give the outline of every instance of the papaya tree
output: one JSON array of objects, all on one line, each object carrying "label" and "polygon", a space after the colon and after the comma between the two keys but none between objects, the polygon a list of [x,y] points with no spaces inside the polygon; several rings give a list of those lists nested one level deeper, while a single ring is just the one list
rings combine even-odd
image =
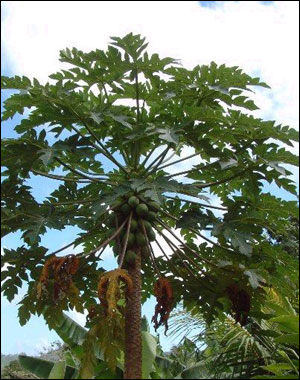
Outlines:
[{"label": "papaya tree", "polygon": [[[284,201],[270,193],[268,186],[272,183],[295,195],[296,189],[286,165],[298,165],[298,159],[289,149],[299,137],[294,129],[255,117],[253,112],[258,108],[251,97],[254,87],[269,88],[267,84],[246,74],[237,66],[229,67],[213,63],[186,69],[175,59],[147,53],[145,39],[131,33],[122,38],[112,37],[107,49],[85,53],[75,48],[62,50],[59,58],[66,68],[51,75],[49,83],[42,84],[35,78],[3,76],[1,80],[2,88],[16,91],[4,103],[2,122],[26,111],[20,123],[13,128],[18,137],[2,139],[2,162],[4,178],[2,184],[2,236],[21,230],[24,244],[16,249],[4,249],[2,264],[7,263],[2,290],[9,300],[13,299],[23,282],[28,283],[28,292],[20,303],[19,313],[20,323],[25,324],[32,314],[43,315],[50,328],[54,328],[63,311],[74,309],[80,312],[88,310],[87,326],[89,330],[80,352],[81,368],[78,378],[90,378],[94,376],[96,353],[100,350],[111,369],[124,362],[124,379],[142,378],[141,305],[152,293],[157,301],[152,321],[156,330],[161,326],[168,330],[168,318],[172,308],[181,300],[186,308],[198,308],[209,323],[221,313],[230,313],[244,326],[250,313],[259,310],[267,287],[279,288],[282,293],[291,291],[297,272],[292,270],[288,277],[281,269],[284,253],[266,237],[266,231],[285,236],[285,218],[297,218],[297,201]],[[81,231],[74,241],[53,252],[41,244],[41,237],[50,229],[61,230],[68,226],[76,226]],[[31,193],[31,179],[36,176],[52,179],[57,188],[40,203]],[[112,249],[118,263],[115,270],[107,272],[101,267],[101,256],[106,249]],[[64,256],[64,250],[76,246],[81,252]]]}]

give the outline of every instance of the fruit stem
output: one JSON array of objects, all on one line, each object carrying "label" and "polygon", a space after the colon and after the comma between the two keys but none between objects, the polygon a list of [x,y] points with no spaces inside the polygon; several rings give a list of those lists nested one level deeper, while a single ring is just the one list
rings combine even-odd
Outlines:
[{"label": "fruit stem", "polygon": [[153,251],[149,240],[147,234],[145,226],[143,219],[141,219],[141,223],[144,235],[146,240],[150,255],[152,261],[156,272],[159,278],[162,277],[161,273],[157,265],[155,260],[155,256]]},{"label": "fruit stem", "polygon": [[125,241],[122,252],[120,258],[119,265],[119,269],[121,269],[123,264],[127,247],[129,235],[131,223],[132,217],[132,212],[131,210],[128,222],[126,234]]},{"label": "fruit stem", "polygon": [[[122,253],[121,252],[121,248],[120,235],[117,235],[116,239],[117,249],[118,254]],[[115,217],[115,221],[116,229],[118,229],[119,228],[118,217],[116,213]]]},{"label": "fruit stem", "polygon": [[173,270],[175,274],[176,272],[178,276],[181,277],[182,277],[182,276],[179,271],[176,267],[177,266],[173,265],[169,257],[168,256],[165,252],[160,244],[156,238],[155,241],[155,242],[160,249],[162,253],[168,262],[170,266]]},{"label": "fruit stem", "polygon": [[107,239],[102,243],[101,244],[101,245],[90,251],[85,253],[86,252],[82,252],[79,254],[76,255],[79,257],[83,257],[88,256],[95,253],[102,248],[107,246],[111,240],[112,240],[117,236],[118,236],[126,223],[128,219],[126,219],[118,229]]}]

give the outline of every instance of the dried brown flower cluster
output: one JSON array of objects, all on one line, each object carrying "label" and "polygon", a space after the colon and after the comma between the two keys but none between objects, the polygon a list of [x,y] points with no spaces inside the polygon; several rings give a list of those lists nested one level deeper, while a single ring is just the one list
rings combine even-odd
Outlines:
[{"label": "dried brown flower cluster", "polygon": [[[155,284],[154,289],[154,294],[156,297],[157,303],[155,309],[155,313],[152,319],[153,324],[154,322],[155,332],[161,325],[165,325],[165,335],[168,329],[168,321],[170,313],[173,307],[173,291],[171,285],[168,280],[169,279],[164,278],[160,278]],[[158,320],[159,315],[160,319]]]}]

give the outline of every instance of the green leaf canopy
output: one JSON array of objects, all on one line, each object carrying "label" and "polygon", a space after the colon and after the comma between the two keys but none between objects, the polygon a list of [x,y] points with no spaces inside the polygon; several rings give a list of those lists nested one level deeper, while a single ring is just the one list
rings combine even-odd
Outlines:
[{"label": "green leaf canopy", "polygon": [[[2,90],[17,90],[4,102],[3,123],[18,114],[25,115],[17,126],[12,120],[5,128],[14,127],[17,137],[2,140],[3,191],[2,204],[2,236],[21,230],[24,245],[15,250],[5,248],[2,262],[9,264],[2,274],[5,279],[2,290],[11,301],[24,280],[29,284],[28,293],[20,303],[20,322],[25,324],[31,313],[44,314],[43,305],[36,301],[35,281],[39,279],[46,260],[55,254],[41,245],[41,238],[49,229],[62,230],[68,226],[77,226],[82,232],[67,247],[81,245],[80,267],[73,280],[82,303],[69,300],[47,312],[54,321],[61,310],[89,308],[96,296],[97,280],[100,272],[98,254],[103,245],[116,248],[117,243],[107,222],[109,215],[132,192],[140,196],[141,202],[156,202],[152,207],[152,261],[149,255],[143,264],[143,293],[146,299],[150,294],[154,279],[159,273],[170,278],[173,286],[175,303],[183,298],[187,306],[198,306],[209,319],[228,309],[222,301],[232,281],[239,284],[258,308],[263,294],[263,286],[273,286],[282,291],[295,286],[295,267],[290,255],[267,240],[266,231],[285,236],[287,219],[299,217],[297,201],[284,201],[269,192],[272,183],[295,195],[296,188],[286,164],[298,166],[298,158],[289,149],[298,139],[298,134],[293,128],[258,118],[248,112],[258,108],[252,99],[253,88],[269,86],[245,73],[237,66],[229,67],[212,62],[208,65],[199,65],[189,70],[181,66],[177,60],[148,54],[144,37],[130,33],[123,38],[113,37],[107,49],[84,52],[75,48],[62,50],[59,59],[69,68],[50,75],[50,81],[42,85],[38,80],[18,76],[1,78]],[[41,203],[31,194],[31,179],[37,176],[51,179],[57,187]],[[191,149],[191,156],[183,156],[184,148]],[[232,263],[226,266],[218,266],[223,261]],[[193,157],[197,157],[197,164],[191,164]],[[282,259],[286,260],[287,266],[282,268]]]}]

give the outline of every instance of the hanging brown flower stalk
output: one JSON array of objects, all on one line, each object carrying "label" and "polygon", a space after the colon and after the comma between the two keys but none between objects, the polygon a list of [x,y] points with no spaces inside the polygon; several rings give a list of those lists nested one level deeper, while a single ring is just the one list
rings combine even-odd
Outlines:
[{"label": "hanging brown flower stalk", "polygon": [[239,288],[238,284],[234,283],[233,283],[226,288],[227,295],[231,302],[232,306],[232,311],[236,322],[242,324],[240,325],[245,326],[247,324],[248,316],[249,313],[251,308],[251,298],[247,291]]},{"label": "hanging brown flower stalk", "polygon": [[[154,289],[154,294],[156,297],[157,303],[155,309],[155,313],[152,319],[153,324],[154,322],[155,332],[160,326],[165,325],[165,335],[168,329],[168,322],[169,316],[173,306],[173,291],[171,285],[168,280],[169,279],[164,278],[160,278],[155,284]],[[158,321],[158,316],[160,318]]]},{"label": "hanging brown flower stalk", "polygon": [[54,280],[54,292],[53,297],[55,304],[59,298],[63,298],[70,288],[73,288],[72,276],[77,272],[79,264],[79,258],[74,255],[67,255],[69,256],[59,258],[55,256],[47,260],[43,268],[37,287],[37,298],[40,299],[44,293],[48,294],[48,284],[50,279],[53,278]]}]

